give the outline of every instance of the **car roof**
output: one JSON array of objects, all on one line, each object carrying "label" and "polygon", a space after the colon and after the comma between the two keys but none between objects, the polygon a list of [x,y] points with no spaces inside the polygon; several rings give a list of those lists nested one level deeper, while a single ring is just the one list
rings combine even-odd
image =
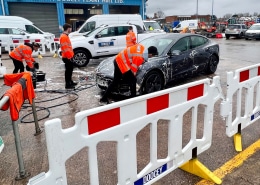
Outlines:
[{"label": "car roof", "polygon": [[168,33],[166,34],[160,34],[149,37],[147,38],[163,38],[168,39],[166,38],[172,39],[170,38],[175,38],[179,39],[187,36],[194,35],[204,37],[204,36],[196,34],[186,33],[185,34],[181,33]]},{"label": "car roof", "polygon": [[108,24],[110,25],[103,24],[98,27],[107,27],[120,26],[134,26],[132,25],[137,26],[134,24],[122,24],[118,23],[120,24]]}]

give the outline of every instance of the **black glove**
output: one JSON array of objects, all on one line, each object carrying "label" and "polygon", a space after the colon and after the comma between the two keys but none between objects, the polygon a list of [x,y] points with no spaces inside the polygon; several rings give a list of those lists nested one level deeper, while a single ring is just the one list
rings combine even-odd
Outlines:
[{"label": "black glove", "polygon": [[34,68],[30,68],[30,71],[34,73],[36,72],[35,68],[33,67]]},{"label": "black glove", "polygon": [[37,69],[39,69],[39,63],[37,62],[32,63],[34,64],[34,68]]},{"label": "black glove", "polygon": [[26,66],[26,70],[29,71],[32,69],[27,65]]}]

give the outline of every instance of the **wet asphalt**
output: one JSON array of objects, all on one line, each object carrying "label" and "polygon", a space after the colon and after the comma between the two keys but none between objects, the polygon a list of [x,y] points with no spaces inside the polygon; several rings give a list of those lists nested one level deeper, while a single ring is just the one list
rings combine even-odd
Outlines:
[{"label": "wet asphalt", "polygon": [[[63,129],[74,126],[74,117],[77,112],[94,108],[98,106],[100,92],[99,88],[95,86],[95,82],[93,74],[96,67],[102,59],[91,60],[87,67],[74,69],[73,80],[79,82],[77,94],[66,94],[64,87],[64,65],[60,58],[53,58],[51,53],[41,59],[36,59],[40,64],[40,70],[46,73],[46,81],[37,83],[36,94],[36,106],[48,108],[37,113],[39,123],[43,133],[34,137],[35,129],[32,116],[30,107],[23,107],[20,113],[19,128],[26,171],[30,172],[32,177],[42,172],[48,172],[48,160],[44,128],[45,121],[55,118],[61,119]],[[224,95],[226,91],[226,72],[234,70],[259,63],[260,55],[260,41],[236,39],[227,40],[223,39],[212,39],[220,44],[220,62],[217,70],[215,74],[206,76],[202,75],[181,81],[173,85],[178,85],[205,78],[211,78],[216,75],[220,77]],[[203,163],[209,170],[215,171],[239,154],[234,148],[233,139],[228,137],[225,132],[225,123],[220,114],[220,102],[216,102],[215,106],[212,144],[210,148],[198,156],[199,161]],[[29,177],[16,182],[15,178],[19,172],[12,126],[9,114],[9,111],[0,111],[0,135],[4,139],[5,147],[0,156],[0,184],[7,185],[13,184],[18,185],[27,184]],[[247,159],[243,164],[223,176],[222,181],[222,185],[229,185],[238,184],[243,185],[260,184],[259,157],[259,145],[254,154]],[[115,185],[117,182],[116,176],[117,170],[115,158],[116,154],[116,144],[113,142],[102,142],[97,145],[100,180],[100,185]],[[68,184],[75,185],[90,184],[89,178],[88,159],[87,149],[84,148],[66,162],[66,167],[68,180]],[[155,183],[155,185],[193,185],[201,183],[202,178],[193,175],[179,169],[178,168]],[[137,148],[138,170],[142,169],[149,161],[149,128],[145,127],[137,136]],[[259,121],[256,122],[242,131],[242,141],[243,149],[247,148],[259,139],[260,133]],[[167,146],[163,145],[166,140],[166,134],[162,134],[158,141],[162,143],[158,149],[158,157],[164,158],[167,154]],[[3,54],[2,59],[3,65],[7,67],[7,72],[11,73],[13,69],[13,65],[7,54]],[[184,136],[183,141],[183,145],[188,143],[190,134],[187,124],[183,132]],[[0,95],[2,96],[9,87],[3,86],[3,79],[0,79]],[[160,121],[161,133],[167,133],[167,123]],[[187,112],[185,120],[190,123],[191,113]],[[199,116],[199,122],[204,116]],[[118,99],[111,99],[117,102]],[[28,123],[20,123],[21,122],[30,122]]]}]

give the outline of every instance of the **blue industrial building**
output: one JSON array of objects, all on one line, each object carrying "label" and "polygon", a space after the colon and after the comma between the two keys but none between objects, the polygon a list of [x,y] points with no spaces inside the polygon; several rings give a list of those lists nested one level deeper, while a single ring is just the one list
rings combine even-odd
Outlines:
[{"label": "blue industrial building", "polygon": [[59,35],[60,31],[59,27],[66,22],[73,25],[73,30],[75,30],[87,19],[93,15],[102,14],[140,14],[144,20],[145,12],[145,2],[148,0],[1,0],[0,15],[11,15],[20,16],[28,19],[31,21],[44,31],[54,33],[55,35]]}]

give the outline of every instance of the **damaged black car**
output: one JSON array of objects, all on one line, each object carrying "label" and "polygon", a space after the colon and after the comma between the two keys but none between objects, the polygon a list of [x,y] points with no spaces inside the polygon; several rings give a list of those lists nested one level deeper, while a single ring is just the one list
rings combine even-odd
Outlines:
[{"label": "damaged black car", "polygon": [[[147,48],[154,45],[158,50],[158,56],[149,59],[140,66],[136,75],[137,81],[137,93],[141,95],[161,90],[170,82],[182,78],[191,77],[200,73],[212,74],[216,71],[219,61],[219,45],[213,41],[203,36],[195,34],[189,34],[167,33],[169,34],[158,35],[150,37],[140,42]],[[113,62],[115,57],[110,57],[100,63],[96,70],[96,80],[98,87],[104,90],[106,89],[113,78],[114,67]],[[131,91],[122,78],[120,85],[116,86],[113,92],[114,94],[129,95]]]}]

